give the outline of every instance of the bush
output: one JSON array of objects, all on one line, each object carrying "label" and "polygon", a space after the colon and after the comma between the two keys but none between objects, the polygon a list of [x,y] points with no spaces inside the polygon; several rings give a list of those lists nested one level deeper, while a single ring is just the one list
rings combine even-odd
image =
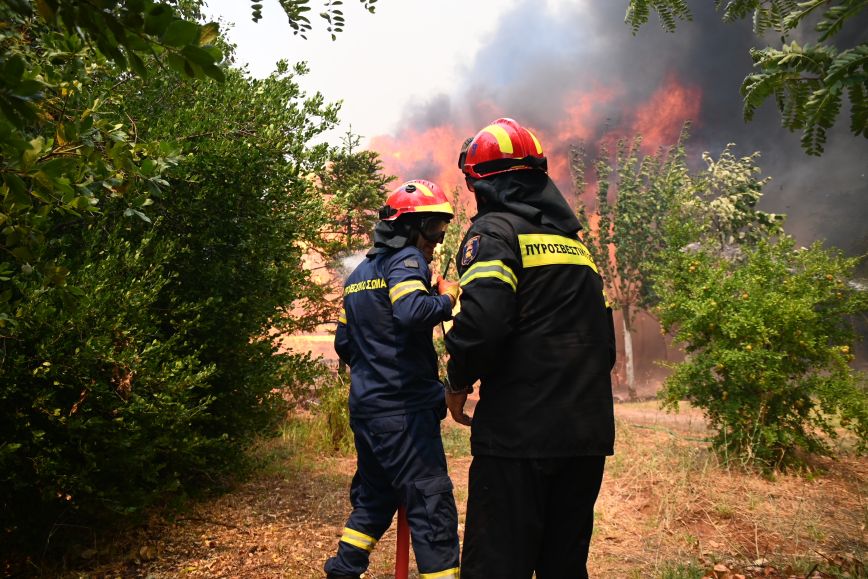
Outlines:
[{"label": "bush", "polygon": [[830,448],[824,437],[837,438],[836,422],[855,433],[862,450],[868,440],[868,402],[864,377],[849,367],[855,335],[852,319],[868,310],[868,291],[849,281],[859,259],[847,258],[816,243],[809,248],[795,249],[792,239],[784,236],[779,241],[763,240],[754,247],[742,246],[728,258],[707,242],[694,244],[688,251],[671,251],[657,278],[662,302],[659,312],[665,328],[675,330],[675,338],[687,345],[686,361],[675,365],[662,393],[666,405],[674,408],[683,397],[704,410],[712,427],[717,429],[713,445],[727,457],[768,468],[778,468],[798,462],[798,450],[829,454]]},{"label": "bush", "polygon": [[0,440],[0,517],[4,522],[4,544],[44,542],[46,535],[68,523],[87,526],[98,512],[105,516],[129,515],[169,492],[176,492],[205,469],[210,455],[222,452],[222,440],[209,438],[192,426],[213,401],[207,386],[215,367],[202,364],[193,353],[181,357],[177,354],[184,335],[163,336],[158,329],[159,318],[150,310],[169,279],[154,248],[153,234],[133,244],[116,231],[106,236],[95,235],[79,256],[83,265],[69,273],[74,292],[22,288],[30,297],[18,313],[27,332],[6,341],[0,395]]},{"label": "bush", "polygon": [[[323,291],[303,268],[303,257],[323,222],[322,201],[306,177],[322,167],[329,149],[325,145],[310,147],[307,142],[336,121],[336,110],[317,95],[306,99],[294,77],[306,69],[283,66],[268,79],[253,80],[236,70],[227,70],[225,84],[194,82],[165,71],[145,81],[110,68],[90,50],[69,55],[80,74],[69,99],[51,98],[46,106],[64,105],[26,128],[41,146],[31,154],[63,162],[24,168],[10,155],[1,159],[9,174],[20,173],[36,183],[50,170],[66,189],[80,192],[79,205],[18,199],[15,220],[4,224],[6,236],[39,240],[16,254],[34,264],[0,264],[0,298],[5,316],[0,316],[0,545],[38,552],[69,539],[93,539],[87,527],[120,522],[155,503],[220,484],[226,474],[244,463],[244,449],[258,434],[273,431],[286,412],[281,388],[306,377],[311,360],[278,352],[270,332],[304,329],[322,320]],[[87,142],[87,148],[60,142],[61,120],[71,118],[64,131],[88,118],[102,129],[63,134]],[[25,47],[33,58],[47,58],[39,45]],[[101,94],[98,112],[93,96]]]}]

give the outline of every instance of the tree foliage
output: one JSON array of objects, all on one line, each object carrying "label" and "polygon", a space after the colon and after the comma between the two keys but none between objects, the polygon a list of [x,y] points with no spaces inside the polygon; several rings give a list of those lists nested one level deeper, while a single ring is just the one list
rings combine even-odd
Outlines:
[{"label": "tree foliage", "polygon": [[[311,9],[309,0],[278,0],[286,15],[294,34],[304,37],[312,30],[312,24],[308,16]],[[318,14],[326,23],[326,30],[331,36],[332,40],[337,39],[337,34],[343,31],[345,23],[342,0],[325,0],[322,11]],[[261,0],[251,0],[252,18],[255,23],[262,18],[262,5]],[[365,9],[374,14],[377,0],[359,0]]]},{"label": "tree foliage", "polygon": [[[223,474],[241,462],[245,445],[284,414],[283,390],[307,383],[318,371],[309,358],[278,353],[270,333],[308,328],[324,320],[324,291],[302,266],[306,247],[316,242],[326,217],[323,202],[310,182],[328,158],[328,147],[309,142],[336,123],[337,108],[302,92],[296,78],[307,70],[282,64],[271,77],[257,81],[234,69],[222,70],[223,83],[204,81],[165,64],[166,52],[141,55],[147,75],[134,75],[103,53],[84,25],[69,33],[60,2],[56,26],[2,4],[3,71],[13,71],[30,95],[23,105],[0,119],[0,229],[0,496],[2,547],[62,545],[66,540],[91,537],[87,526],[96,520],[117,522],[157,501],[218,484]],[[98,9],[103,2],[73,3]]]},{"label": "tree foliage", "polygon": [[708,169],[696,189],[682,191],[666,223],[667,247],[652,278],[660,300],[658,312],[665,329],[686,346],[687,356],[666,381],[662,394],[665,405],[675,408],[682,398],[703,409],[716,432],[712,444],[728,459],[771,469],[799,463],[800,451],[829,453],[828,440],[836,438],[838,424],[855,432],[861,448],[868,442],[868,409],[864,378],[849,367],[854,339],[853,316],[863,315],[868,307],[868,291],[851,281],[858,258],[847,258],[818,244],[796,250],[794,242],[780,227],[780,217],[756,210],[764,180],[757,179],[756,155],[738,159],[728,150],[716,161],[705,155]]},{"label": "tree foliage", "polygon": [[631,335],[636,314],[641,310],[648,311],[656,302],[649,272],[667,242],[662,234],[664,221],[678,192],[692,186],[686,162],[684,149],[687,132],[686,126],[678,142],[668,149],[662,149],[656,154],[639,159],[642,138],[638,136],[630,142],[623,140],[618,142],[614,161],[605,147],[601,148],[595,166],[596,204],[590,213],[582,199],[586,191],[584,150],[575,147],[571,154],[571,166],[578,198],[580,220],[590,226],[584,239],[604,280],[607,299],[613,308],[621,311],[623,317],[627,386],[630,398],[635,398],[636,391],[634,378]]},{"label": "tree foliage", "polygon": [[378,219],[378,210],[385,202],[388,184],[396,178],[383,173],[383,167],[378,152],[359,149],[360,137],[349,131],[343,138],[342,147],[331,154],[327,166],[318,176],[318,185],[321,195],[328,198],[326,232],[330,241],[326,249],[326,256],[356,251],[370,246],[374,227]]},{"label": "tree foliage", "polygon": [[[865,15],[868,4],[867,0],[811,0],[800,2],[793,0],[716,0],[715,5],[722,13],[723,20],[729,22],[752,17],[755,33],[775,32],[781,36],[781,47],[751,48],[751,55],[757,72],[747,76],[741,86],[745,119],[750,120],[759,106],[772,96],[780,112],[783,126],[792,131],[802,131],[802,147],[808,154],[818,155],[823,152],[827,130],[834,125],[846,96],[850,104],[850,130],[854,135],[868,138],[868,43],[863,42],[849,46],[841,46],[840,33],[848,21],[852,22]],[[688,20],[692,17],[686,0],[629,0],[626,20],[635,31],[648,20],[650,11],[654,10],[660,17],[664,29],[674,32],[677,20]],[[812,25],[815,41],[799,43],[792,36]]]}]

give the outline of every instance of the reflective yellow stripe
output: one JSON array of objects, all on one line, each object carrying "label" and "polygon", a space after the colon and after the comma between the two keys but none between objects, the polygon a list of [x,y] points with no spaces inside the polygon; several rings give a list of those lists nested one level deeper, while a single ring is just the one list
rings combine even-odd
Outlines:
[{"label": "reflective yellow stripe", "polygon": [[347,322],[346,314],[344,308],[342,308],[339,317],[339,323],[344,324],[348,323]]},{"label": "reflective yellow stripe", "polygon": [[543,234],[523,234],[518,236],[519,244],[522,256],[522,267],[534,267],[550,265],[581,265],[590,267],[597,273],[597,268],[589,251],[580,241],[562,236]]},{"label": "reflective yellow stripe", "polygon": [[340,541],[344,542],[369,552],[371,552],[377,543],[377,539],[354,530],[345,527]]},{"label": "reflective yellow stripe", "polygon": [[514,152],[512,142],[509,135],[505,129],[498,125],[490,125],[481,130],[487,132],[497,139],[501,153],[511,154]]},{"label": "reflective yellow stripe", "polygon": [[448,201],[444,203],[434,205],[418,206],[415,208],[415,212],[426,212],[447,213],[451,215],[454,213],[451,205]]},{"label": "reflective yellow stripe", "polygon": [[427,293],[427,289],[421,281],[417,280],[411,280],[403,282],[397,284],[391,288],[389,293],[391,302],[394,304],[401,298],[415,291],[421,291]]},{"label": "reflective yellow stripe", "polygon": [[537,154],[542,155],[543,153],[542,148],[540,143],[536,137],[532,132],[528,130],[527,132],[528,132],[533,140],[534,143],[536,148]]},{"label": "reflective yellow stripe", "polygon": [[434,193],[427,186],[422,184],[418,182],[413,182],[413,185],[422,192],[423,195],[427,197],[434,197]]},{"label": "reflective yellow stripe", "polygon": [[419,577],[422,579],[459,579],[460,575],[459,568],[453,568],[446,570],[442,571],[433,573],[421,573]]},{"label": "reflective yellow stripe", "polygon": [[462,276],[459,283],[462,287],[476,279],[483,278],[494,278],[502,280],[516,292],[517,286],[517,278],[512,270],[500,260],[478,262],[471,266]]}]

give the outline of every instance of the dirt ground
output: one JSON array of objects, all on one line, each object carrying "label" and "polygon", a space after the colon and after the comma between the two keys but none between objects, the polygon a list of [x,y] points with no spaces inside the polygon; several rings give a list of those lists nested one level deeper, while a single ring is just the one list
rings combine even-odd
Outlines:
[{"label": "dirt ground", "polygon": [[[660,577],[668,579],[762,577],[865,577],[868,460],[851,455],[817,464],[817,471],[800,476],[780,475],[773,480],[728,467],[708,452],[702,415],[688,409],[675,416],[658,411],[655,403],[617,404],[618,432],[616,455],[609,460],[597,510],[590,562],[591,577],[630,578]],[[176,577],[323,578],[322,563],[333,553],[349,510],[347,492],[354,469],[354,457],[324,457],[294,451],[278,438],[262,447],[266,466],[257,476],[221,497],[193,505],[187,513],[170,519],[160,518],[111,544],[85,552],[67,577],[160,579]],[[444,430],[462,531],[469,462],[466,432],[447,419]],[[366,579],[385,579],[394,577],[395,530],[393,525],[376,547]],[[411,557],[411,577],[417,577]]]}]

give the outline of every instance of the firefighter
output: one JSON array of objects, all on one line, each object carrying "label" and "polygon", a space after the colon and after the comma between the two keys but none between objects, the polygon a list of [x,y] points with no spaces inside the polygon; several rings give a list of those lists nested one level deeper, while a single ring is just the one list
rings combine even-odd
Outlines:
[{"label": "firefighter", "polygon": [[343,305],[335,337],[335,351],[351,369],[349,408],[357,455],[357,468],[350,487],[351,512],[339,542],[337,554],[324,564],[328,579],[357,579],[367,569],[370,553],[391,522],[399,505],[405,506],[420,578],[458,579],[459,545],[457,530],[457,513],[440,432],[440,422],[446,415],[444,385],[439,381],[437,358],[433,343],[433,328],[442,321],[450,319],[458,294],[458,283],[439,279],[433,292],[429,268],[436,246],[441,243],[454,211],[441,188],[425,179],[406,182],[389,196],[374,231],[374,245],[360,265],[350,274],[344,286]]},{"label": "firefighter", "polygon": [[[499,118],[464,143],[459,160],[469,190],[474,193],[478,211],[456,257],[460,278],[460,309],[446,338],[448,354],[447,406],[455,421],[471,426],[471,463],[461,571],[462,579],[529,579],[535,571],[537,579],[584,578],[593,522],[593,508],[600,488],[606,456],[613,454],[614,424],[610,371],[615,361],[614,332],[601,278],[590,254],[577,235],[581,225],[547,173],[547,160],[535,135],[512,119]],[[480,381],[479,400],[471,420],[463,408],[476,380]]]}]

